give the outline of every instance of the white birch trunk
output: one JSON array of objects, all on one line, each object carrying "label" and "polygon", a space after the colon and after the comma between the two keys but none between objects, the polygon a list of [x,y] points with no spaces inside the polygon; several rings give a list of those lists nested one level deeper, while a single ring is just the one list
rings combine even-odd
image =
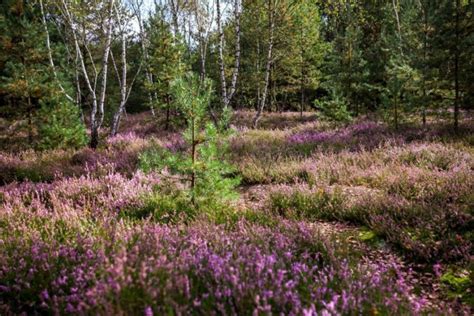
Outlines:
[{"label": "white birch trunk", "polygon": [[273,55],[272,55],[274,35],[274,20],[275,8],[272,4],[272,0],[268,0],[269,12],[269,43],[268,47],[265,74],[265,80],[260,104],[256,114],[253,121],[253,126],[255,129],[258,125],[258,121],[259,121],[266,102],[268,91],[272,61]]}]

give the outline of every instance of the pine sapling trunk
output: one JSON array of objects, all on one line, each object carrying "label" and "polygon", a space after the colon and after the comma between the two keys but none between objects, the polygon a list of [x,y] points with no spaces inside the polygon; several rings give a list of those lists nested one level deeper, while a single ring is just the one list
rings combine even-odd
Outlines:
[{"label": "pine sapling trunk", "polygon": [[170,110],[171,104],[170,97],[168,94],[166,97],[166,102],[167,104],[166,113],[165,130],[169,130],[170,120],[170,114],[171,108]]},{"label": "pine sapling trunk", "polygon": [[33,136],[32,132],[33,128],[32,115],[33,108],[32,110],[32,104],[30,95],[29,93],[27,98],[28,108],[28,140],[30,145],[32,145],[33,141]]},{"label": "pine sapling trunk", "polygon": [[300,81],[301,79],[300,86],[301,91],[300,110],[300,118],[304,117],[303,116],[303,111],[305,100],[305,51],[303,41],[304,33],[302,28],[301,27],[300,32],[301,58],[301,76]]},{"label": "pine sapling trunk", "polygon": [[422,112],[422,119],[423,127],[426,127],[426,109],[427,108],[423,107]]},{"label": "pine sapling trunk", "polygon": [[192,144],[191,153],[192,164],[191,181],[191,202],[194,207],[195,205],[195,189],[196,175],[195,171],[196,153],[196,144],[195,125],[195,121],[194,116],[191,121],[192,134],[191,137]]},{"label": "pine sapling trunk", "polygon": [[394,118],[395,128],[398,132],[398,95],[395,95],[394,100]]},{"label": "pine sapling trunk", "polygon": [[302,63],[301,72],[301,88],[300,86],[301,91],[300,110],[300,118],[304,117],[303,116],[303,113],[305,101],[305,81],[304,62]]}]

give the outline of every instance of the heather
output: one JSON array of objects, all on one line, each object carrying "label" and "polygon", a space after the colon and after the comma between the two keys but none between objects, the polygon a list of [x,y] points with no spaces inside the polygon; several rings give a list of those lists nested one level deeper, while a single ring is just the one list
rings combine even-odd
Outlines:
[{"label": "heather", "polygon": [[[200,204],[192,205],[187,170],[168,161],[187,155],[190,144],[177,131],[136,133],[129,129],[139,128],[132,115],[123,132],[109,139],[97,149],[26,151],[2,154],[5,172],[0,190],[0,309],[2,314],[37,313],[81,314],[287,314],[291,315],[376,314],[388,315],[447,314],[469,314],[472,286],[474,158],[467,135],[447,135],[442,124],[430,126],[430,130],[395,131],[380,121],[365,120],[347,125],[336,125],[288,115],[272,123],[273,116],[264,117],[265,128],[253,129],[246,127],[245,113],[237,113],[228,136],[228,163],[236,168],[219,176],[224,180],[241,176],[240,199],[217,202],[213,197],[218,191],[195,191]],[[46,178],[22,174],[22,170],[36,171]],[[277,128],[290,119],[287,129]],[[213,153],[202,166],[212,161]]]},{"label": "heather", "polygon": [[30,149],[26,150],[9,152],[5,151],[0,152],[0,184],[6,184],[17,181],[50,182],[57,178],[66,177],[76,177],[104,169],[114,170],[123,174],[131,175],[137,168],[139,153],[157,144],[169,148],[177,147],[181,141],[180,135],[174,132],[157,133],[149,132],[141,135],[139,132],[127,131],[108,139],[102,147],[95,151],[85,147],[78,150],[68,149],[58,149],[43,151]]},{"label": "heather", "polygon": [[473,176],[474,162],[471,147],[460,138],[449,138],[443,131],[443,125],[433,126],[428,131],[412,127],[402,132],[396,132],[381,123],[363,121],[343,127],[331,129],[324,125],[272,131],[246,131],[234,139],[235,158],[245,183],[272,185],[268,205],[275,213],[290,218],[313,220],[321,219],[345,221],[367,226],[397,245],[410,255],[429,262],[444,259],[451,263],[461,259],[469,263],[472,255],[473,203]]},{"label": "heather", "polygon": [[[4,313],[54,311],[64,313],[95,313],[106,314],[119,312],[132,313],[152,311],[158,314],[167,312],[180,313],[200,312],[205,313],[246,314],[267,312],[298,314],[303,313],[366,312],[375,310],[382,313],[397,313],[416,312],[424,303],[409,296],[411,289],[396,265],[359,264],[352,266],[334,253],[333,245],[310,226],[303,224],[284,222],[272,228],[260,227],[241,221],[234,230],[199,222],[189,226],[164,226],[146,222],[132,227],[123,222],[101,223],[103,231],[89,231],[86,239],[73,227],[70,238],[62,239],[60,233],[51,231],[53,239],[49,242],[41,236],[21,237],[11,234],[3,238],[1,298],[4,303],[0,306]],[[393,293],[392,282],[396,282],[397,290]]]},{"label": "heather", "polygon": [[[141,207],[146,194],[161,183],[158,176],[146,176],[138,172],[132,178],[111,173],[98,176],[91,175],[44,184],[27,183],[10,185],[2,188],[1,239],[1,308],[4,313],[30,312],[93,313],[105,314],[119,312],[133,313],[150,309],[159,314],[169,311],[187,313],[192,311],[226,313],[274,312],[295,313],[325,311],[349,312],[375,310],[392,313],[414,311],[423,304],[410,295],[411,289],[396,264],[386,266],[362,262],[352,265],[339,254],[330,236],[322,236],[317,229],[309,224],[285,221],[272,227],[265,227],[240,219],[230,227],[199,220],[191,224],[164,225],[150,218],[136,221],[120,216],[120,210]],[[397,282],[399,293],[393,296],[391,282]]]},{"label": "heather", "polygon": [[474,1],[394,0],[390,1],[308,0],[108,0],[86,1],[61,0],[1,0],[0,5],[0,315],[365,315],[474,315],[474,12]]}]

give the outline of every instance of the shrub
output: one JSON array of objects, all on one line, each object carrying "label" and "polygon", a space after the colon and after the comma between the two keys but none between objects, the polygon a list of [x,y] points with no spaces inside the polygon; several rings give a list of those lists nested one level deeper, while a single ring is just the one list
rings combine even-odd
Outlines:
[{"label": "shrub", "polygon": [[39,124],[38,132],[40,138],[39,149],[65,148],[78,148],[87,144],[88,138],[87,140],[86,128],[80,119],[78,107],[71,103],[66,101],[56,101],[54,100],[50,102],[43,102],[41,109],[38,114]]},{"label": "shrub", "polygon": [[340,218],[343,198],[340,191],[330,192],[323,189],[317,189],[310,192],[303,192],[295,190],[289,195],[279,192],[273,192],[270,196],[270,202],[272,211],[276,214],[288,218],[298,220],[305,219],[314,220],[318,219],[335,220],[342,220],[346,219],[346,214],[342,213],[342,218]]},{"label": "shrub", "polygon": [[211,215],[216,209],[225,208],[230,200],[237,196],[234,189],[240,180],[232,177],[233,167],[225,161],[225,156],[228,146],[223,129],[217,128],[228,125],[222,122],[217,126],[207,121],[206,113],[211,95],[211,86],[208,81],[200,85],[195,75],[189,74],[184,77],[174,81],[172,85],[175,99],[187,122],[187,127],[183,135],[187,145],[186,151],[174,152],[170,150],[155,148],[140,155],[140,167],[145,171],[160,170],[166,167],[176,176],[186,183],[187,188],[183,193],[189,196],[189,201],[193,208],[203,211]]},{"label": "shrub", "polygon": [[188,221],[194,219],[196,215],[186,196],[181,191],[167,192],[156,191],[152,194],[144,197],[143,204],[138,207],[126,208],[120,213],[123,217],[140,220],[141,219],[151,219],[157,222],[167,224],[171,224],[183,221]]},{"label": "shrub", "polygon": [[324,220],[333,220],[346,221],[367,226],[375,233],[396,245],[412,258],[427,262],[432,262],[436,260],[443,260],[447,262],[456,262],[469,261],[473,245],[472,236],[470,232],[474,226],[474,216],[451,207],[418,204],[399,197],[383,195],[351,198],[349,194],[337,189],[311,189],[303,188],[290,190],[281,189],[271,193],[269,199],[269,207],[274,213],[289,219]]},{"label": "shrub", "polygon": [[353,266],[341,258],[330,255],[336,245],[324,239],[309,225],[281,221],[273,227],[263,227],[240,221],[231,229],[203,222],[197,222],[191,226],[175,226],[139,223],[130,227],[118,223],[105,234],[91,238],[80,237],[65,244],[47,243],[39,239],[26,240],[7,238],[0,249],[0,297],[2,314],[50,314],[133,314],[147,311],[159,314],[214,314],[250,314],[254,313],[297,314],[323,312],[337,314],[364,314],[375,311],[381,314],[417,313],[422,302],[412,298],[412,289],[405,281],[397,265],[359,263]]},{"label": "shrub", "polygon": [[317,98],[314,102],[315,107],[321,111],[322,118],[332,121],[339,122],[349,122],[352,120],[352,116],[349,110],[348,111],[348,106],[346,100],[342,96],[338,94],[333,90],[330,98],[321,100]]}]

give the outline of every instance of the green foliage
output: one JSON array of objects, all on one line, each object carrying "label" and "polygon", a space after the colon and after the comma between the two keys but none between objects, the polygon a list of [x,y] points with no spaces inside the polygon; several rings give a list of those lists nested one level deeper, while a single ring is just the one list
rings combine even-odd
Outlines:
[{"label": "green foliage", "polygon": [[178,36],[174,36],[171,30],[171,26],[164,15],[163,8],[157,6],[157,10],[153,16],[151,16],[146,26],[150,41],[148,49],[149,59],[146,66],[153,79],[152,82],[146,81],[145,87],[152,96],[153,102],[152,106],[156,108],[162,108],[169,111],[173,105],[171,91],[171,84],[173,80],[183,75],[186,69],[186,65],[183,58],[185,49],[185,45],[182,43],[182,39]]},{"label": "green foliage", "polygon": [[358,237],[361,241],[370,245],[376,246],[380,246],[384,244],[383,239],[381,239],[379,235],[374,231],[366,227],[363,227],[361,231],[359,232]]},{"label": "green foliage", "polygon": [[465,301],[469,304],[474,304],[474,294],[471,292],[474,285],[472,278],[473,274],[473,271],[469,272],[466,270],[454,272],[451,268],[447,272],[440,276],[440,280],[446,287],[447,292],[449,297],[457,298],[461,298],[461,300]]},{"label": "green foliage", "polygon": [[348,106],[346,100],[340,95],[335,92],[333,92],[331,97],[320,100],[321,99],[317,99],[313,102],[316,108],[321,111],[322,118],[332,121],[348,123],[352,120],[352,116],[349,110],[348,111]]},{"label": "green foliage", "polygon": [[139,169],[145,172],[145,173],[149,173],[155,170],[162,170],[165,168],[171,169],[172,172],[176,172],[176,168],[174,168],[174,157],[179,154],[177,153],[174,155],[169,151],[155,144],[149,149],[139,154]]},{"label": "green foliage", "polygon": [[[28,117],[27,129],[32,146],[33,136],[38,136],[38,148],[43,149],[77,147],[84,145],[87,141],[85,127],[81,121],[78,107],[66,100],[63,91],[59,88],[59,84],[67,88],[69,84],[60,71],[56,77],[50,67],[44,31],[40,21],[40,16],[36,6],[32,4],[16,7],[9,1],[4,7],[0,7],[0,18],[1,46],[5,53],[0,56],[0,86],[1,95],[7,95],[10,105],[14,107],[13,119],[20,119]],[[64,44],[58,44],[53,47],[63,48]],[[60,63],[64,61],[65,51],[63,56],[59,58]]]},{"label": "green foliage", "polygon": [[176,223],[179,221],[187,221],[193,219],[196,215],[195,211],[191,206],[188,199],[182,192],[175,190],[171,192],[165,192],[158,190],[156,192],[144,198],[144,202],[142,206],[137,208],[129,208],[122,211],[121,216],[127,218],[139,220],[150,218],[160,223],[169,224]]},{"label": "green foliage", "polygon": [[236,199],[237,195],[234,189],[239,184],[240,179],[231,177],[235,169],[224,160],[224,155],[228,150],[228,145],[226,141],[222,139],[215,126],[211,123],[207,123],[204,132],[204,137],[206,141],[198,147],[198,154],[197,152],[198,161],[190,164],[192,170],[196,172],[197,181],[194,191],[198,204],[220,207],[224,206],[226,201]]},{"label": "green foliage", "polygon": [[383,100],[386,107],[385,110],[389,117],[391,117],[395,127],[398,127],[400,120],[409,109],[410,103],[410,98],[419,87],[418,83],[420,79],[418,72],[407,63],[403,57],[395,57],[390,60],[386,70],[390,80],[384,90],[383,88]]},{"label": "green foliage", "polygon": [[350,215],[341,212],[342,209],[343,197],[340,191],[331,192],[321,189],[310,193],[295,191],[288,195],[288,194],[277,192],[270,194],[270,205],[272,212],[283,217],[300,220],[303,219],[315,220],[320,219],[332,220],[341,219],[347,219]]},{"label": "green foliage", "polygon": [[[159,170],[167,167],[172,174],[186,183],[186,189],[182,193],[188,197],[192,209],[200,210],[212,216],[216,214],[221,210],[228,208],[228,202],[236,198],[235,188],[241,180],[232,176],[234,168],[226,162],[225,157],[228,147],[225,129],[220,129],[207,120],[207,111],[212,92],[210,81],[199,82],[195,75],[188,73],[182,78],[175,80],[172,85],[174,97],[187,122],[187,127],[183,134],[187,147],[185,151],[176,153],[163,149],[153,149],[140,156],[140,168],[145,171]],[[226,125],[222,123],[218,126]]]},{"label": "green foliage", "polygon": [[51,103],[42,102],[42,106],[38,114],[38,131],[40,139],[39,147],[42,149],[63,148],[78,148],[87,144],[88,140],[86,130],[84,124],[81,122],[78,107],[71,103],[66,101],[53,100]]}]

